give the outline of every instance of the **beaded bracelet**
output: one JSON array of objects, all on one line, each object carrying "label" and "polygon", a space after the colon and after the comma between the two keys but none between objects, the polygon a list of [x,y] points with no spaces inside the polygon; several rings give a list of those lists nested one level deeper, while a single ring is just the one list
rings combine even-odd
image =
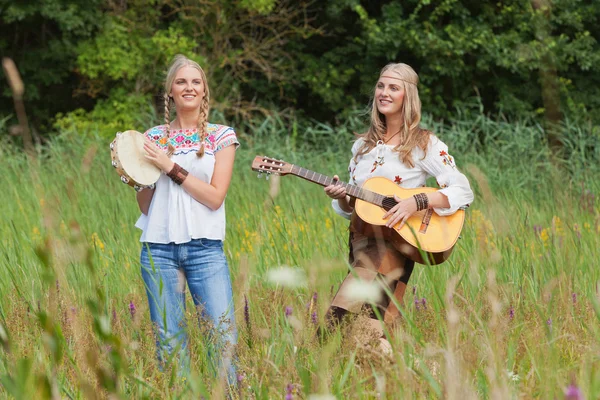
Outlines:
[{"label": "beaded bracelet", "polygon": [[416,202],[417,207],[417,211],[421,211],[429,208],[429,204],[427,195],[424,193],[420,193],[413,195],[413,196]]},{"label": "beaded bracelet", "polygon": [[173,182],[177,184],[177,185],[181,185],[187,177],[188,175],[188,171],[183,168],[178,164],[174,163],[173,167],[169,173],[167,173],[167,176],[173,180]]}]

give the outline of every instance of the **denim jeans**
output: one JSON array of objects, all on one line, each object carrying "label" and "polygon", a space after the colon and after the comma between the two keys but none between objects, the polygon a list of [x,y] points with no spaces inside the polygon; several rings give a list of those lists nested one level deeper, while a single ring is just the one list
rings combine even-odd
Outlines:
[{"label": "denim jeans", "polygon": [[143,243],[141,254],[142,276],[145,283],[149,304],[150,314],[157,336],[157,356],[161,366],[171,358],[179,358],[181,373],[189,372],[189,358],[187,350],[188,339],[185,327],[185,285],[186,281],[194,303],[201,311],[202,318],[212,323],[211,333],[206,347],[210,349],[212,344],[216,345],[215,350],[209,352],[209,358],[216,369],[226,372],[230,381],[235,378],[235,368],[233,364],[233,348],[237,339],[233,308],[232,288],[227,261],[223,249],[222,240],[196,239],[186,243],[174,244]]}]

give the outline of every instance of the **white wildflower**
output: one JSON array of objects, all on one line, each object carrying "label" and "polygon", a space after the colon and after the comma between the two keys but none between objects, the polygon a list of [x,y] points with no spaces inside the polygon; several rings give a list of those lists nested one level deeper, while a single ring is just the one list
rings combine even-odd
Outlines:
[{"label": "white wildflower", "polygon": [[282,266],[276,268],[270,269],[267,273],[267,277],[268,281],[274,284],[292,288],[304,286],[306,282],[306,279],[304,271],[300,269],[287,266]]},{"label": "white wildflower", "polygon": [[509,379],[510,380],[514,382],[518,382],[520,379],[519,375],[514,373],[513,371],[507,371],[507,375]]},{"label": "white wildflower", "polygon": [[354,280],[350,281],[344,290],[344,295],[348,298],[356,301],[367,302],[371,302],[375,303],[379,301],[381,297],[381,288],[377,282],[369,282],[361,280]]}]

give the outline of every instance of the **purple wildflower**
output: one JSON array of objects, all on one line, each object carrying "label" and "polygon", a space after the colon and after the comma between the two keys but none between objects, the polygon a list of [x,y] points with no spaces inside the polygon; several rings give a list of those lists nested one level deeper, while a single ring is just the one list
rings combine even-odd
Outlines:
[{"label": "purple wildflower", "polygon": [[416,309],[419,310],[419,303],[420,305],[419,299],[415,297],[414,302]]},{"label": "purple wildflower", "polygon": [[288,317],[292,315],[292,312],[293,310],[291,306],[286,306],[285,311],[285,316]]},{"label": "purple wildflower", "polygon": [[413,285],[412,288],[412,292],[413,296],[416,295],[416,290],[417,290],[416,286]]},{"label": "purple wildflower", "polygon": [[581,239],[581,231],[578,224],[574,224],[573,228],[576,234],[578,239]]},{"label": "purple wildflower", "polygon": [[511,305],[509,312],[509,319],[512,320],[514,319],[515,311],[513,306]]},{"label": "purple wildflower", "polygon": [[243,374],[238,374],[237,377],[237,382],[240,383],[245,379],[245,375]]},{"label": "purple wildflower", "polygon": [[286,393],[285,400],[293,400],[293,391],[294,387],[293,384],[289,383],[288,384],[286,387]]},{"label": "purple wildflower", "polygon": [[426,309],[427,307],[426,303],[426,299],[424,298],[422,298],[421,301],[421,303],[423,307],[423,309]]},{"label": "purple wildflower", "polygon": [[541,225],[535,225],[533,226],[534,232],[536,235],[540,235],[543,229]]},{"label": "purple wildflower", "polygon": [[250,328],[250,320],[249,305],[248,300],[246,295],[244,295],[244,299],[245,303],[244,308],[244,317],[247,327]]},{"label": "purple wildflower", "polygon": [[132,319],[135,318],[136,308],[132,300],[131,302],[130,300],[129,309]]},{"label": "purple wildflower", "polygon": [[566,389],[565,394],[565,400],[584,400],[584,397],[581,391],[574,382]]},{"label": "purple wildflower", "polygon": [[572,300],[573,304],[576,304],[577,300],[577,295],[574,291],[572,294]]},{"label": "purple wildflower", "polygon": [[312,321],[315,325],[317,322],[317,316],[316,312],[317,302],[317,292],[315,291],[311,299],[308,304],[307,308],[308,314],[312,315],[311,316]]},{"label": "purple wildflower", "polygon": [[113,324],[115,324],[117,320],[117,316],[115,308],[113,306],[112,313],[112,320]]},{"label": "purple wildflower", "polygon": [[552,318],[549,318],[546,322],[549,327],[552,327]]}]

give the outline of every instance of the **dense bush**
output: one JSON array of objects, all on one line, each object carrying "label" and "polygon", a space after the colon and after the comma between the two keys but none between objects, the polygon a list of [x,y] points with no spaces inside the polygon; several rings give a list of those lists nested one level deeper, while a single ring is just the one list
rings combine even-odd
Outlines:
[{"label": "dense bush", "polygon": [[[70,125],[95,124],[110,132],[114,122],[133,123],[162,93],[160,85],[168,61],[175,53],[184,53],[205,65],[213,94],[213,106],[230,120],[243,121],[257,114],[285,111],[321,121],[338,122],[367,102],[379,69],[390,60],[411,63],[421,76],[421,95],[426,109],[435,119],[452,118],[455,110],[479,98],[486,112],[501,112],[508,117],[545,117],[552,122],[560,122],[564,116],[597,122],[599,103],[600,30],[595,22],[600,16],[600,5],[579,0],[511,0],[500,2],[482,2],[466,0],[428,0],[388,1],[331,0],[315,2],[283,0],[205,1],[201,4],[190,0],[163,0],[116,2],[40,1],[37,6],[0,0],[0,51],[15,59],[25,80],[27,105],[35,128],[54,122],[57,131]],[[0,101],[0,115],[13,114],[10,94],[6,88]]]}]

